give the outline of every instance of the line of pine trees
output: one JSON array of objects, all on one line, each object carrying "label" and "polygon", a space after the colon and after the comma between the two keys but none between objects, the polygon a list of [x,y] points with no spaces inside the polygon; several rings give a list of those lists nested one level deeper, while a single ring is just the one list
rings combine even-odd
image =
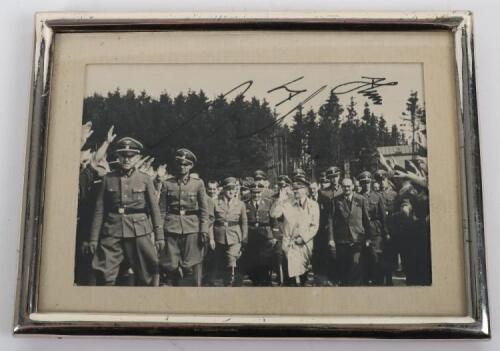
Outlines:
[{"label": "line of pine trees", "polygon": [[88,146],[97,148],[103,140],[110,126],[114,125],[118,137],[131,136],[141,141],[145,147],[145,153],[156,158],[154,163],[172,165],[176,149],[182,147],[190,148],[199,157],[195,170],[205,179],[222,179],[228,176],[244,177],[251,175],[255,169],[272,170],[273,161],[272,138],[277,135],[285,136],[288,157],[294,162],[288,162],[289,168],[299,165],[314,173],[332,164],[342,166],[343,160],[351,160],[361,168],[369,169],[377,146],[406,144],[406,138],[397,125],[388,126],[383,116],[374,116],[366,102],[362,114],[358,116],[355,100],[351,98],[350,104],[344,108],[334,93],[317,111],[310,110],[305,113],[302,109],[297,109],[290,127],[276,122],[279,117],[265,99],[237,97],[230,101],[221,95],[210,101],[203,91],[191,91],[173,96],[163,92],[156,100],[144,92],[137,94],[131,89],[123,93],[118,89],[104,96],[97,93],[84,99],[83,122],[92,121],[94,133],[88,140]]}]

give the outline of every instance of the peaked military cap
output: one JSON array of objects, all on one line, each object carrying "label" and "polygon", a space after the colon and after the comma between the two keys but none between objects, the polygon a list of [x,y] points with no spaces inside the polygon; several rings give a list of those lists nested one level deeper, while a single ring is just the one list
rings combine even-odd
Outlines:
[{"label": "peaked military cap", "polygon": [[267,175],[264,171],[260,170],[256,170],[254,173],[254,179],[256,180],[263,179],[267,179]]},{"label": "peaked military cap", "polygon": [[311,184],[310,183],[305,177],[298,175],[293,178],[293,182],[292,185],[294,189],[297,189],[307,187]]},{"label": "peaked military cap", "polygon": [[178,161],[185,162],[189,162],[192,164],[194,164],[197,160],[197,159],[193,152],[185,148],[181,148],[176,151],[176,160]]},{"label": "peaked military cap", "polygon": [[298,176],[306,178],[304,177],[306,177],[306,173],[303,169],[299,168],[295,169],[292,175],[292,177],[296,177]]},{"label": "peaked military cap", "polygon": [[326,171],[326,176],[329,177],[340,175],[341,172],[339,168],[335,166],[330,166]]},{"label": "peaked military cap", "polygon": [[371,182],[372,178],[372,177],[371,173],[367,171],[363,171],[363,172],[359,174],[357,178],[359,181],[360,182]]},{"label": "peaked military cap", "polygon": [[291,179],[286,175],[280,175],[278,178],[278,184],[283,185],[291,185],[292,183]]},{"label": "peaked military cap", "polygon": [[141,143],[135,139],[130,137],[124,137],[116,142],[116,148],[115,153],[128,152],[140,154],[143,149],[144,148],[142,143]]},{"label": "peaked military cap", "polygon": [[243,191],[251,189],[254,183],[254,179],[251,177],[245,177],[242,181],[242,186],[241,184],[240,190]]},{"label": "peaked military cap", "polygon": [[264,186],[261,184],[259,184],[253,183],[250,188],[250,191],[253,193],[260,193],[264,190]]},{"label": "peaked military cap", "polygon": [[326,171],[322,171],[321,173],[320,171],[319,182],[322,183],[328,183],[330,182],[327,177],[326,175]]},{"label": "peaked military cap", "polygon": [[382,180],[388,177],[386,170],[377,170],[374,174],[374,178],[377,180]]},{"label": "peaked military cap", "polygon": [[237,185],[237,179],[234,177],[228,177],[223,180],[222,185],[225,188],[235,188]]}]

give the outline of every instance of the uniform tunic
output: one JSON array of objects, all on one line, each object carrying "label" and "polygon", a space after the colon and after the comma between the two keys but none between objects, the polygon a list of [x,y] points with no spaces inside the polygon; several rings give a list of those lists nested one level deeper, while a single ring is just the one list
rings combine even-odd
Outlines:
[{"label": "uniform tunic", "polygon": [[371,232],[371,237],[367,239],[372,241],[371,242],[377,253],[382,251],[383,239],[387,232],[386,223],[386,211],[383,198],[378,192],[371,191],[363,194],[363,195],[367,201],[369,220],[370,218]]},{"label": "uniform tunic", "polygon": [[151,179],[147,174],[133,169],[128,172],[118,171],[107,174],[104,178],[98,191],[97,196],[94,218],[90,237],[90,241],[99,241],[92,265],[98,276],[98,279],[109,285],[114,284],[116,280],[121,262],[126,258],[134,271],[139,284],[148,285],[152,283],[153,275],[158,269],[157,253],[151,240],[150,234],[154,231],[156,240],[164,240],[159,209],[155,197],[155,190]]},{"label": "uniform tunic", "polygon": [[246,253],[247,259],[247,264],[249,268],[265,265],[270,265],[274,263],[274,257],[276,253],[276,239],[273,243],[274,236],[270,226],[270,213],[271,203],[270,199],[260,199],[257,203],[253,200],[248,202],[247,207],[247,213],[249,230],[248,239],[248,248]]},{"label": "uniform tunic", "polygon": [[[247,216],[245,204],[240,200],[236,198],[228,199],[221,195],[215,203],[214,210],[214,217],[213,234],[218,249],[217,252],[218,260],[226,262],[226,267],[236,267],[236,262],[241,254],[241,242],[247,242],[248,230]],[[221,257],[223,254],[225,257]]]},{"label": "uniform tunic", "polygon": [[166,254],[161,260],[162,267],[169,271],[175,271],[180,267],[188,269],[202,262],[204,248],[201,244],[199,237],[200,233],[209,233],[209,222],[207,198],[203,181],[197,177],[191,176],[187,176],[183,179],[174,176],[165,180],[162,184],[160,195],[160,207],[161,215],[164,221],[163,227],[166,235]]}]

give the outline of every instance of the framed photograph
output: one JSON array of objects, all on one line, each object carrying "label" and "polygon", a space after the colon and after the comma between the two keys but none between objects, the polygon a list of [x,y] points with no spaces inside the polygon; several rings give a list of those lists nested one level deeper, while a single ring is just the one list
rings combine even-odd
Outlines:
[{"label": "framed photograph", "polygon": [[490,338],[484,247],[480,166],[472,39],[472,15],[468,12],[437,13],[38,13],[35,18],[35,45],[16,314],[14,334],[255,337]]}]

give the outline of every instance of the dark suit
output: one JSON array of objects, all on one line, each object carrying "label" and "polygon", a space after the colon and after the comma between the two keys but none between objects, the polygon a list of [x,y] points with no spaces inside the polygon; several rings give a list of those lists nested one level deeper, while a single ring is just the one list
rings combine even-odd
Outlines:
[{"label": "dark suit", "polygon": [[333,229],[330,235],[330,239],[335,241],[337,252],[337,261],[339,272],[339,281],[341,285],[361,285],[363,280],[363,275],[361,258],[361,254],[365,246],[366,238],[371,236],[370,221],[368,211],[368,205],[366,199],[361,195],[353,193],[351,202],[343,195],[339,195],[333,199],[332,207],[331,224]]}]

